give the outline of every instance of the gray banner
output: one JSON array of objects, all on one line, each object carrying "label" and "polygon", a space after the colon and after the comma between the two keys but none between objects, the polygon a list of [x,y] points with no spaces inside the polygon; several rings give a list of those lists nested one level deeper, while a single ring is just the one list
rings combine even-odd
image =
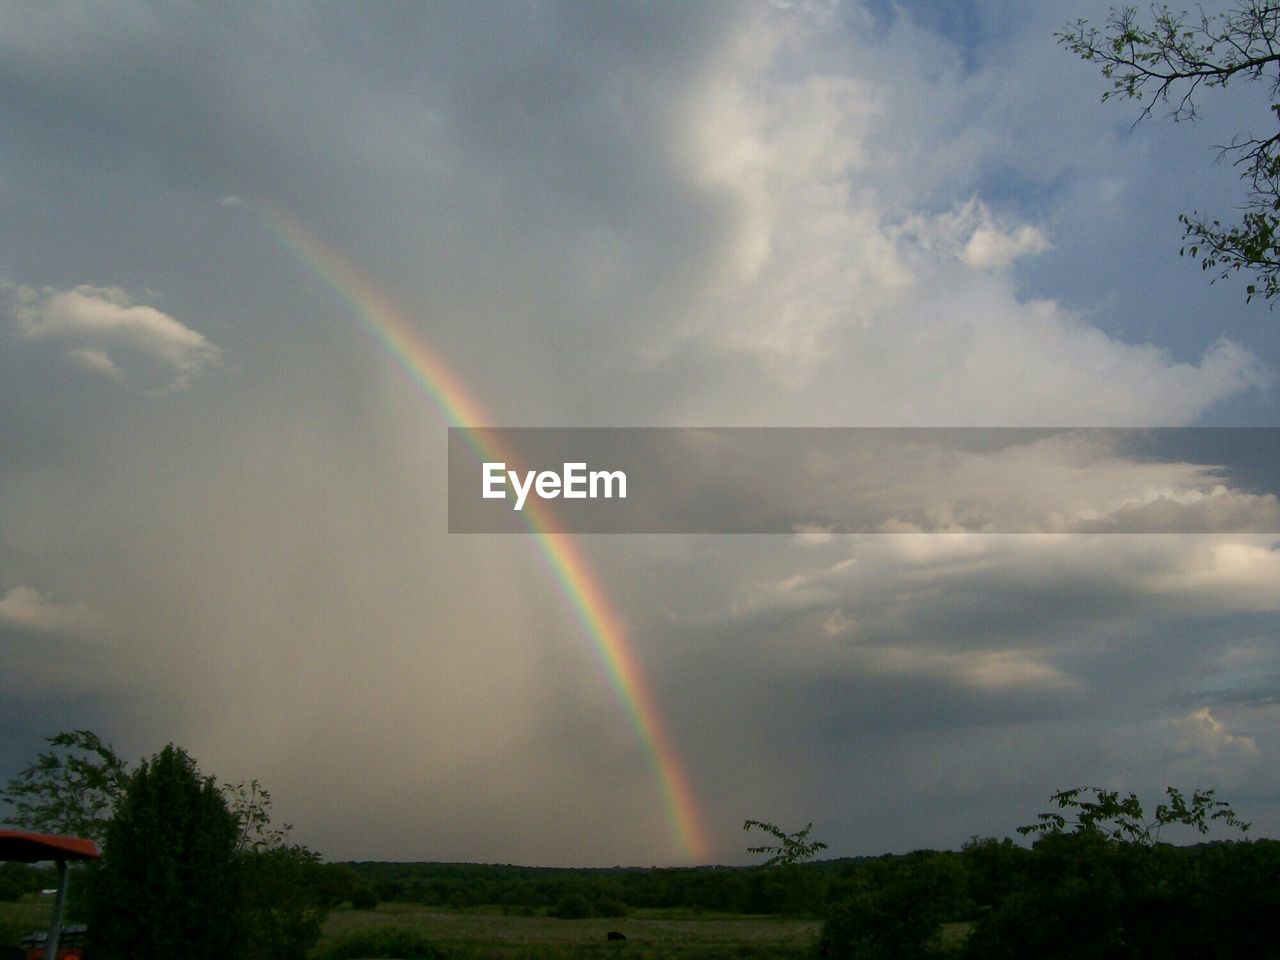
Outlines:
[{"label": "gray banner", "polygon": [[551,529],[571,533],[810,533],[978,532],[1005,533],[1280,533],[1280,428],[1084,429],[963,428],[937,429],[871,428],[457,428],[449,430],[449,530],[453,533],[530,533]]}]

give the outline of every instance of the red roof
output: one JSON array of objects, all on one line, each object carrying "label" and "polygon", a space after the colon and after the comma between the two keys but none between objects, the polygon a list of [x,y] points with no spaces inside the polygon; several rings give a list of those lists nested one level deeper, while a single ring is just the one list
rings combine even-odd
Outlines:
[{"label": "red roof", "polygon": [[0,829],[0,861],[9,860],[32,862],[47,860],[95,860],[101,857],[94,842],[90,839],[6,829]]}]

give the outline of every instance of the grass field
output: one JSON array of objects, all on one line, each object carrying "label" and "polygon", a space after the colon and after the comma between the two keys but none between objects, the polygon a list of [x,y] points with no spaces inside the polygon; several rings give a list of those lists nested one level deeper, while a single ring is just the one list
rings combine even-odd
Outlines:
[{"label": "grass field", "polygon": [[[498,911],[451,911],[408,904],[390,903],[373,910],[338,909],[326,921],[320,949],[350,933],[384,927],[399,927],[417,931],[458,957],[473,960],[481,958],[536,960],[614,958],[700,960],[739,958],[746,960],[798,960],[809,955],[820,925],[816,920],[690,913],[679,911],[639,911],[625,918],[573,920],[505,915]],[[0,903],[0,944],[16,941],[22,933],[47,929],[53,898],[29,894],[16,903]],[[625,942],[606,941],[609,930],[626,934]]]},{"label": "grass field", "polygon": [[[333,912],[325,926],[321,947],[351,933],[383,926],[413,929],[461,957],[593,960],[598,957],[675,958],[682,960],[711,960],[715,958],[751,958],[755,960],[794,960],[809,955],[820,924],[814,920],[710,914],[698,916],[660,911],[639,911],[629,917],[612,919],[558,920],[553,918],[508,916],[500,913],[454,912],[406,904],[382,904],[375,911],[344,909]],[[625,933],[626,942],[612,942],[605,940],[608,931]]]},{"label": "grass field", "polygon": [[0,945],[18,946],[20,936],[31,931],[47,931],[52,916],[53,898],[33,893],[24,895],[18,902],[0,902]]}]

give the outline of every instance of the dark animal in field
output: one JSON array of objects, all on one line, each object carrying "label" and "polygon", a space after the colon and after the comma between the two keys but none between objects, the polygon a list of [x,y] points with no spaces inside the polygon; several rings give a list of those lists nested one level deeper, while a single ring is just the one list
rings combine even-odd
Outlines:
[{"label": "dark animal in field", "polygon": [[609,931],[606,935],[607,940],[612,941],[626,941],[626,935],[617,931]]}]

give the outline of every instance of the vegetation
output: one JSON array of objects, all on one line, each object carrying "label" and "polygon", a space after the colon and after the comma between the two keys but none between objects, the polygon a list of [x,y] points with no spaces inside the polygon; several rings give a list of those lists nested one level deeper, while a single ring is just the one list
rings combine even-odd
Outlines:
[{"label": "vegetation", "polygon": [[128,777],[127,766],[112,748],[90,730],[60,732],[46,741],[55,749],[41,754],[0,791],[0,797],[11,806],[10,820],[33,831],[87,837],[101,843],[117,802],[123,793]]},{"label": "vegetation", "polygon": [[[101,865],[83,866],[72,872],[71,917],[90,918],[99,956],[157,955],[181,942],[209,944],[209,956],[247,960],[303,960],[316,944],[329,911],[347,900],[372,909],[377,893],[349,866],[322,863],[318,854],[289,840],[291,825],[275,826],[271,819],[271,794],[256,780],[217,787],[214,778],[201,776],[193,759],[173,744],[132,772],[111,747],[90,731],[73,731],[48,738],[55,750],[40,755],[0,792],[13,808],[9,820],[28,829],[93,837],[105,853]],[[52,879],[28,868],[12,865],[0,873],[0,902],[52,884]]]},{"label": "vegetation", "polygon": [[[131,773],[93,735],[78,731],[50,741],[61,750],[80,749],[84,764],[37,762],[18,785],[74,781],[91,799],[104,770],[123,771],[123,787],[56,815],[106,818],[103,865],[87,873],[95,954],[100,957],[169,955],[298,960],[352,957],[529,958],[663,957],[703,960],[731,955],[759,960],[923,958],[1157,958],[1264,956],[1280,936],[1280,841],[1236,839],[1176,847],[1164,841],[1175,828],[1201,838],[1214,828],[1242,837],[1249,825],[1210,790],[1170,790],[1150,809],[1134,795],[1101,788],[1072,788],[1051,795],[1051,809],[1017,831],[1033,844],[974,837],[959,851],[918,851],[904,855],[815,861],[825,844],[811,839],[812,823],[792,834],[762,820],[743,823],[772,840],[748,849],[767,858],[755,867],[561,869],[450,863],[326,863],[271,822],[271,796],[256,781],[218,789],[183,751],[171,745]],[[52,883],[49,870],[11,864],[0,870],[0,944],[48,924],[49,900],[34,892]],[[36,803],[41,788],[23,793],[31,821],[51,825],[55,812]]]},{"label": "vegetation", "polygon": [[89,923],[93,931],[95,954],[104,959],[185,955],[220,960],[233,956],[238,933],[233,922],[239,903],[235,850],[238,826],[212,779],[200,776],[193,759],[171,744],[134,772],[104,837],[103,860],[91,883]]},{"label": "vegetation", "polygon": [[[1052,795],[1051,799],[1060,809],[1074,813],[1071,833],[1096,834],[1108,839],[1126,841],[1151,846],[1158,842],[1164,828],[1177,824],[1194,828],[1202,835],[1207,834],[1212,824],[1217,823],[1246,832],[1251,825],[1239,819],[1227,802],[1215,800],[1215,790],[1194,790],[1189,803],[1182,792],[1170,786],[1166,791],[1168,802],[1157,805],[1153,816],[1149,819],[1135,793],[1122,797],[1117,792],[1096,787],[1061,790]],[[1016,828],[1021,835],[1036,835],[1062,834],[1069,822],[1060,812],[1040,813],[1036,823]],[[1093,793],[1093,800],[1080,798],[1087,792]]]},{"label": "vegetation", "polygon": [[750,853],[767,854],[766,866],[788,866],[809,861],[828,846],[822,841],[809,841],[808,837],[812,828],[812,821],[795,834],[788,834],[772,823],[748,819],[744,823],[743,830],[759,829],[778,840],[778,844],[765,844],[747,848]]},{"label": "vegetation", "polygon": [[[1224,14],[1207,14],[1201,8],[1194,18],[1163,5],[1153,6],[1150,25],[1141,24],[1133,7],[1112,9],[1103,30],[1081,20],[1057,35],[1060,42],[1084,60],[1101,66],[1102,75],[1112,81],[1112,89],[1103,95],[1104,102],[1114,96],[1144,102],[1137,121],[1148,118],[1158,103],[1175,122],[1197,117],[1201,93],[1237,82],[1264,81],[1273,99],[1280,93],[1280,6],[1265,0],[1242,0]],[[1220,158],[1230,158],[1249,187],[1239,224],[1225,225],[1198,212],[1179,217],[1184,229],[1183,253],[1198,259],[1215,280],[1245,270],[1255,277],[1245,288],[1248,300],[1257,295],[1273,303],[1280,290],[1280,134],[1248,132],[1220,148]],[[1271,103],[1272,123],[1280,122],[1280,103]]]},{"label": "vegetation", "polygon": [[347,935],[324,951],[322,955],[323,960],[345,960],[365,958],[397,958],[401,960],[443,960],[447,955],[425,936],[417,931],[400,927],[385,927]]}]

